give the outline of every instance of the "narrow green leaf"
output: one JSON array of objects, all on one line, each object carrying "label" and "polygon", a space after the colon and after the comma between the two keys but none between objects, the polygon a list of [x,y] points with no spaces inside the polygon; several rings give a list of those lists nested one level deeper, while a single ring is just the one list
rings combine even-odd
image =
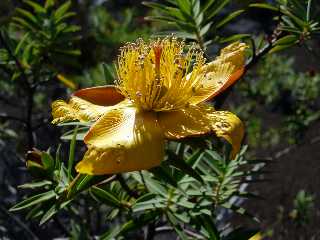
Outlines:
[{"label": "narrow green leaf", "polygon": [[167,217],[169,221],[178,235],[181,239],[182,240],[189,240],[188,236],[185,234],[184,230],[179,223],[179,221],[172,213],[168,211],[169,212],[166,212]]},{"label": "narrow green leaf", "polygon": [[35,195],[27,199],[26,199],[12,207],[11,209],[10,207],[10,211],[17,211],[33,206],[45,201],[47,201],[55,197],[56,197],[56,193],[52,190],[47,192]]},{"label": "narrow green leaf", "polygon": [[244,12],[246,10],[238,10],[234,12],[233,12],[223,19],[216,24],[216,27],[217,29],[222,27],[228,23],[233,20]]},{"label": "narrow green leaf", "polygon": [[203,183],[203,180],[201,176],[187,163],[182,159],[178,158],[179,157],[175,154],[171,152],[170,154],[170,151],[168,155],[169,157],[169,161],[168,159],[169,164],[179,169],[183,172],[189,175],[199,181]]},{"label": "narrow green leaf", "polygon": [[76,142],[76,138],[79,126],[77,125],[74,131],[74,134],[72,139],[70,143],[69,151],[68,168],[68,179],[70,182],[72,175],[72,171],[75,158],[75,152]]},{"label": "narrow green leaf", "polygon": [[[145,171],[141,171],[141,173],[145,181],[147,188],[151,190],[151,191],[159,194],[166,197],[168,194],[166,189],[161,183],[150,176],[150,173],[149,173]],[[142,182],[142,179],[141,180]]]},{"label": "narrow green leaf", "polygon": [[60,18],[64,16],[62,15],[65,15],[69,9],[71,5],[71,1],[69,0],[67,1],[58,8],[54,13],[54,17],[55,19],[59,19]]},{"label": "narrow green leaf", "polygon": [[278,45],[272,48],[269,52],[269,54],[270,54],[284,50],[292,46],[293,45],[295,44],[293,43],[284,45]]},{"label": "narrow green leaf", "polygon": [[230,1],[231,0],[222,0],[221,2],[219,1],[217,5],[215,5],[213,10],[209,16],[208,15],[207,19],[210,19],[216,16]]},{"label": "narrow green leaf", "polygon": [[122,207],[122,204],[120,200],[111,192],[105,189],[102,189],[98,187],[93,186],[90,190],[92,194],[103,202],[111,206],[116,207]]},{"label": "narrow green leaf", "polygon": [[40,188],[45,186],[52,185],[52,182],[47,180],[43,180],[43,181],[36,182],[23,184],[24,185],[19,185],[18,188],[25,189],[31,189]]},{"label": "narrow green leaf", "polygon": [[15,50],[15,55],[18,55],[21,49],[23,48],[24,44],[25,43],[26,43],[29,37],[30,33],[31,32],[27,32],[27,34],[26,32],[20,40]]},{"label": "narrow green leaf", "polygon": [[220,235],[214,222],[213,221],[212,217],[207,215],[201,215],[197,217],[201,218],[200,219],[199,223],[200,221],[202,224],[202,225],[207,232],[210,237],[211,240],[218,240],[220,239]]},{"label": "narrow green leaf", "polygon": [[27,4],[33,8],[35,12],[42,13],[46,13],[46,9],[39,4],[33,1],[29,0],[23,0],[23,2]]},{"label": "narrow green leaf", "polygon": [[14,21],[12,22],[15,22],[17,25],[18,26],[21,28],[22,27],[23,29],[23,27],[30,31],[36,31],[36,29],[28,22],[22,18],[18,17],[14,17],[10,18]]},{"label": "narrow green leaf", "polygon": [[52,173],[54,169],[55,163],[55,161],[53,157],[47,152],[42,152],[41,155],[41,161],[45,169],[50,173]]},{"label": "narrow green leaf", "polygon": [[230,42],[239,40],[242,39],[249,38],[252,36],[249,34],[236,34],[229,37],[223,38],[219,41],[222,43]]},{"label": "narrow green leaf", "polygon": [[67,206],[71,201],[71,200],[64,202],[61,204],[56,204],[56,203],[47,211],[46,212],[42,217],[40,221],[39,225],[42,225],[52,218],[57,212]]},{"label": "narrow green leaf", "polygon": [[276,7],[266,3],[253,3],[249,5],[249,7],[260,8],[266,9],[274,11],[278,11],[280,10]]},{"label": "narrow green leaf", "polygon": [[34,24],[38,26],[39,26],[39,23],[37,18],[32,13],[21,8],[16,8],[15,10],[21,15],[25,17],[25,18],[29,20]]},{"label": "narrow green leaf", "polygon": [[310,20],[310,16],[311,10],[312,0],[308,0],[307,8],[306,21],[309,22]]},{"label": "narrow green leaf", "polygon": [[299,40],[298,37],[299,36],[293,35],[288,35],[286,36],[285,36],[281,38],[274,43],[274,45],[286,45],[295,43]]},{"label": "narrow green leaf", "polygon": [[149,223],[153,221],[155,221],[159,218],[160,212],[156,211],[152,211],[154,212],[149,212],[138,217],[130,220],[121,226],[118,226],[103,234],[99,239],[100,240],[112,240],[119,236],[131,231],[138,229],[140,229],[145,226]]}]

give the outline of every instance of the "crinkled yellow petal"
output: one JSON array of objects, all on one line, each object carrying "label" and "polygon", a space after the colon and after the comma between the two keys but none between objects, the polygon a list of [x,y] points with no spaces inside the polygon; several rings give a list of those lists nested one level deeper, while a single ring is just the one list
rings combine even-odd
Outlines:
[{"label": "crinkled yellow petal", "polygon": [[95,105],[87,101],[77,97],[72,97],[68,103],[62,100],[57,100],[52,103],[52,113],[53,119],[52,123],[54,123],[54,124],[68,121],[77,120],[85,122],[90,121],[92,121],[98,119],[107,109],[107,107]]},{"label": "crinkled yellow petal", "polygon": [[68,103],[62,100],[57,100],[52,103],[52,111],[53,119],[52,123],[54,124],[68,121],[77,120],[85,122],[90,121],[94,121],[98,119],[102,114],[111,109],[117,108],[129,104],[129,101],[124,99],[124,96],[121,95],[118,90],[116,86],[103,86],[99,87],[95,87],[82,89],[75,92]]},{"label": "crinkled yellow petal", "polygon": [[202,67],[202,70],[198,77],[202,79],[200,84],[194,88],[195,95],[190,99],[190,103],[195,105],[202,102],[209,100],[216,96],[222,92],[236,81],[242,76],[244,72],[245,58],[244,51],[247,46],[243,43],[237,42],[232,44],[221,50],[221,54],[213,61],[209,63]]},{"label": "crinkled yellow petal", "polygon": [[156,113],[152,112],[140,112],[135,108],[130,107],[121,109],[115,109],[107,113],[98,120],[91,128],[85,137],[84,141],[88,146],[88,150],[85,154],[83,160],[77,164],[76,169],[78,172],[92,175],[98,175],[132,171],[146,169],[159,165],[164,157],[164,135],[157,121]]},{"label": "crinkled yellow petal", "polygon": [[107,107],[108,106],[101,106],[93,104],[92,103],[78,97],[72,97],[68,103],[62,100],[57,100],[52,103],[52,113],[53,119],[52,124],[56,124],[69,121],[73,121],[78,120],[84,122],[94,121],[98,119],[106,112],[113,109],[118,108],[129,105],[130,103],[129,101],[125,100],[121,102],[116,105]]},{"label": "crinkled yellow petal", "polygon": [[215,111],[214,108],[208,105],[204,105],[192,106],[176,111],[159,113],[159,121],[160,125],[163,129],[165,136],[170,139],[179,139],[187,137],[203,135],[213,133],[217,136],[223,138],[231,144],[233,149],[232,156],[234,157],[237,152],[239,151],[244,134],[244,128],[240,119],[235,115],[230,112],[224,111]]}]

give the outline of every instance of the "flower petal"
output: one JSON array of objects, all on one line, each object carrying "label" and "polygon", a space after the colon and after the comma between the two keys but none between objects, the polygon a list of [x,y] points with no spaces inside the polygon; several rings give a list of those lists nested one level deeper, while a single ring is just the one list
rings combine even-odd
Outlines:
[{"label": "flower petal", "polygon": [[239,150],[244,134],[244,128],[240,119],[235,115],[230,112],[224,111],[215,111],[214,108],[208,105],[192,106],[192,105],[187,108],[178,111],[168,112],[163,112],[159,113],[159,121],[160,125],[163,129],[165,136],[170,139],[179,139],[187,137],[196,136],[213,133],[217,136],[223,138],[231,144],[233,148],[232,156],[234,156]]},{"label": "flower petal", "polygon": [[129,107],[121,109],[115,109],[107,113],[98,120],[91,128],[85,137],[84,141],[88,145],[88,149],[82,161],[76,166],[76,170],[81,173],[96,175],[124,172],[146,169],[159,165],[164,156],[164,138],[163,133],[157,122],[156,113],[150,112],[140,112],[135,108]]},{"label": "flower petal", "polygon": [[202,73],[198,76],[202,79],[201,84],[194,88],[195,94],[190,101],[190,103],[195,105],[202,102],[207,101],[218,95],[230,86],[242,76],[244,72],[245,58],[244,51],[247,46],[243,43],[237,42],[232,44],[221,50],[221,54],[213,61],[202,67]]},{"label": "flower petal", "polygon": [[106,112],[115,108],[119,108],[123,106],[128,106],[129,102],[125,100],[121,102],[116,105],[110,107],[97,105],[91,103],[83,99],[74,96],[70,99],[68,103],[62,100],[57,100],[52,103],[52,113],[53,119],[52,123],[55,124],[64,122],[69,121],[78,120],[83,122],[94,121],[98,119],[102,115]]},{"label": "flower petal", "polygon": [[115,86],[103,86],[88,88],[82,89],[77,91],[72,95],[81,98],[92,103],[96,105],[107,106],[111,106],[117,104],[125,99],[124,98],[124,97]]}]

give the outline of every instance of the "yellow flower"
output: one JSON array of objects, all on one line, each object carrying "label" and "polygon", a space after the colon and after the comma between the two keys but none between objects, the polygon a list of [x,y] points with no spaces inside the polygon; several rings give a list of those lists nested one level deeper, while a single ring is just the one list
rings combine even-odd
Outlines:
[{"label": "yellow flower", "polygon": [[118,79],[115,86],[107,86],[84,89],[75,92],[68,103],[58,99],[52,105],[53,124],[71,120],[88,121],[94,122],[84,139],[88,149],[84,156],[82,161],[77,164],[76,170],[81,173],[96,175],[132,171],[151,168],[160,164],[164,156],[164,145],[166,139],[181,139],[187,137],[212,134],[223,138],[233,145],[233,155],[238,151],[244,134],[242,122],[234,114],[224,111],[215,111],[213,107],[204,102],[216,96],[241,77],[244,71],[244,54],[245,44],[237,42],[227,46],[215,60],[206,64],[202,52],[195,46],[186,46],[184,42],[174,38],[167,38],[147,43],[141,40],[134,43],[130,43],[121,49],[117,64]]},{"label": "yellow flower", "polygon": [[263,238],[260,232],[256,234],[249,239],[250,240],[262,240]]}]

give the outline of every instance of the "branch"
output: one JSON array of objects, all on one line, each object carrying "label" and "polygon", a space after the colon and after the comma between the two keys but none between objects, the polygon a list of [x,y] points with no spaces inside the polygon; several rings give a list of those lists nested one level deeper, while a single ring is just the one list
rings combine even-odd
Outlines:
[{"label": "branch", "polygon": [[33,238],[31,239],[40,240],[32,230],[22,221],[11,213],[5,208],[4,207],[3,208],[4,204],[1,200],[0,209],[1,211],[10,218],[18,225],[28,233]]},{"label": "branch", "polygon": [[134,191],[130,189],[130,188],[127,184],[125,180],[121,174],[117,174],[116,177],[117,175],[117,179],[122,187],[131,197],[137,198],[139,197],[139,193],[138,195],[137,192]]},{"label": "branch", "polygon": [[26,121],[17,117],[11,116],[8,115],[4,113],[0,113],[0,119],[9,120],[11,120],[19,122],[24,124],[25,125],[26,125]]},{"label": "branch", "polygon": [[[257,53],[255,45],[253,40],[251,40],[253,49],[253,55],[246,63],[243,75],[245,75],[247,71],[257,64],[260,60],[262,58],[267,54],[268,54],[270,50],[274,47],[274,43],[278,40],[281,34],[281,32],[276,29],[275,29],[273,34],[272,35],[272,39],[268,41],[268,43],[261,49]],[[216,101],[215,107],[218,109],[222,106],[232,91],[234,86],[237,82],[236,80],[225,92],[221,94],[215,99]]]},{"label": "branch", "polygon": [[8,44],[6,42],[1,32],[0,33],[0,42],[4,47],[7,51],[13,60],[14,60],[17,67],[21,73],[22,76],[24,80],[25,86],[28,88],[26,89],[30,89],[30,88],[27,76],[26,75],[24,69],[22,65],[16,56],[12,51]]}]

